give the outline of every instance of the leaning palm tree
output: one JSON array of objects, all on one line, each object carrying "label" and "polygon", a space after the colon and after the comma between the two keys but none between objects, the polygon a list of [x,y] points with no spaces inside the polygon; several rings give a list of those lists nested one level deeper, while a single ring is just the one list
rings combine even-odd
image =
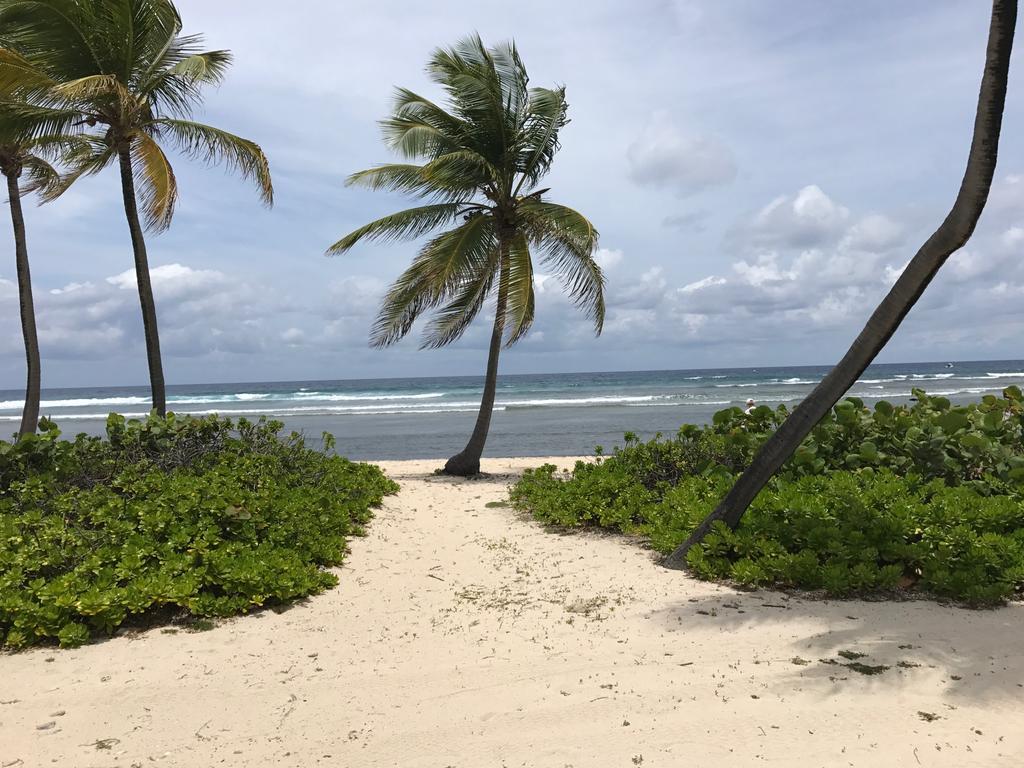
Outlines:
[{"label": "leaning palm tree", "polygon": [[529,88],[525,67],[512,43],[487,49],[476,35],[433,53],[426,72],[445,90],[449,103],[445,108],[404,88],[397,91],[392,115],[382,122],[386,143],[405,157],[423,162],[382,165],[353,175],[348,183],[413,194],[427,203],[378,219],[352,232],[329,249],[330,255],[346,252],[362,240],[410,240],[450,226],[425,243],[411,265],[387,292],[370,336],[373,347],[386,347],[404,338],[424,312],[437,310],[425,331],[423,347],[437,348],[458,340],[492,297],[494,314],[482,401],[474,429],[465,449],[447,461],[444,472],[462,476],[477,474],[489,429],[494,402],[500,349],[517,343],[531,327],[535,312],[533,251],[539,254],[543,267],[562,280],[575,303],[588,315],[599,335],[605,314],[602,271],[592,256],[599,236],[591,223],[577,211],[547,200],[538,183],[548,171],[559,146],[559,130],[568,122],[564,88]]},{"label": "leaning palm tree", "polygon": [[27,383],[19,435],[34,434],[39,419],[41,376],[41,362],[35,316],[25,225],[21,202],[22,197],[33,192],[46,192],[59,184],[60,178],[50,161],[75,147],[75,137],[63,135],[39,135],[35,130],[37,121],[31,115],[46,115],[45,111],[23,103],[0,99],[0,174],[5,176],[15,243],[15,257],[20,306],[20,316],[26,356]]},{"label": "leaning palm tree", "polygon": [[256,183],[266,204],[272,204],[273,190],[267,159],[257,144],[220,129],[188,119],[202,100],[201,86],[220,83],[232,58],[226,50],[202,52],[201,37],[181,35],[181,18],[170,0],[0,0],[0,44],[17,52],[33,65],[29,74],[0,60],[0,83],[25,77],[36,83],[46,77],[52,95],[71,106],[52,115],[50,129],[57,133],[76,125],[89,129],[88,141],[66,159],[71,170],[50,195],[56,195],[76,179],[117,163],[121,178],[124,206],[133,248],[154,409],[163,416],[167,408],[155,304],[149,272],[149,262],[139,208],[149,231],[160,232],[171,224],[178,193],[174,172],[161,144],[167,142],[186,155],[210,164],[222,163]]},{"label": "leaning palm tree", "polygon": [[966,244],[973,232],[986,203],[995,170],[1017,12],[1017,0],[994,0],[989,33],[985,67],[981,83],[972,141],[965,173],[958,195],[948,216],[912,259],[842,359],[766,442],[723,500],[680,547],[667,558],[666,566],[684,568],[688,551],[705,537],[717,521],[735,529],[750,504],[770,479],[792,455],[813,428],[851,387],[890,339],[949,256]]}]

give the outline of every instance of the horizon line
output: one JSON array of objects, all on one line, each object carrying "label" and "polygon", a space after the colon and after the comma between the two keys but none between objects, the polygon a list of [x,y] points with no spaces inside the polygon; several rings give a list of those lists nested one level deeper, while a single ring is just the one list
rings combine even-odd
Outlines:
[{"label": "horizon line", "polygon": [[[755,371],[781,369],[833,368],[835,364],[802,364],[798,365],[776,365],[676,368],[599,370],[581,371],[543,371],[523,373],[499,373],[498,379],[518,377],[645,373],[690,373],[704,371]],[[248,384],[269,385],[328,382],[393,381],[416,379],[422,380],[464,378],[469,379],[484,379],[482,374],[454,374],[448,375],[363,377],[320,379],[305,379],[196,382],[167,384],[168,387],[225,386]],[[1002,358],[1000,359],[907,361],[893,362],[873,362],[867,367],[880,366],[968,364],[1024,362],[1024,358]],[[42,391],[80,390],[85,389],[136,389],[149,387],[149,382],[138,384],[112,384],[81,386],[43,387]],[[0,389],[4,392],[19,392],[21,387]]]}]

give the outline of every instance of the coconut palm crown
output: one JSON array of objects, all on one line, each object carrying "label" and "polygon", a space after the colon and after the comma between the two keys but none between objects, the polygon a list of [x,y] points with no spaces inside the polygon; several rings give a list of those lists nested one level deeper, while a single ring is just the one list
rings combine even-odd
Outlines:
[{"label": "coconut palm crown", "polygon": [[51,108],[43,132],[60,134],[75,127],[86,132],[87,141],[64,159],[70,169],[63,182],[50,191],[55,196],[80,176],[93,174],[115,163],[119,164],[124,202],[133,248],[155,411],[164,415],[166,397],[156,317],[145,241],[139,219],[138,202],[148,229],[160,232],[171,224],[178,192],[174,171],[162,146],[168,143],[187,156],[212,164],[221,163],[256,183],[266,205],[272,203],[273,189],[267,159],[257,144],[223,130],[191,120],[194,109],[202,102],[202,86],[220,83],[232,59],[227,50],[202,51],[200,36],[181,34],[182,21],[171,0],[0,0],[0,92],[15,86],[30,91],[36,101],[60,103],[60,108]]},{"label": "coconut palm crown", "polygon": [[387,293],[371,333],[371,345],[383,348],[404,338],[423,314],[434,312],[424,331],[423,347],[439,348],[459,339],[492,296],[495,314],[484,396],[474,436],[463,453],[449,461],[446,469],[453,474],[477,473],[491,414],[500,346],[511,346],[526,334],[535,318],[534,253],[544,271],[561,279],[574,302],[592,321],[599,335],[605,314],[603,273],[593,256],[599,236],[591,222],[577,211],[546,199],[548,189],[538,187],[559,148],[559,131],[568,123],[565,88],[529,88],[526,70],[513,43],[487,48],[476,34],[447,49],[435,50],[426,69],[430,78],[444,89],[448,103],[446,108],[407,89],[398,88],[391,116],[381,122],[387,145],[411,162],[386,164],[353,174],[347,182],[373,189],[403,192],[421,198],[425,204],[375,220],[349,234],[329,248],[328,254],[342,254],[364,239],[382,241],[412,240],[443,230],[426,241],[413,261]]},{"label": "coconut palm crown", "polygon": [[23,109],[27,112],[35,108],[0,97],[0,170],[5,176],[12,175],[19,179],[19,197],[36,192],[52,194],[51,190],[63,181],[52,163],[64,154],[77,148],[77,137],[70,135],[44,135],[35,130],[30,122],[21,118],[19,113]]}]

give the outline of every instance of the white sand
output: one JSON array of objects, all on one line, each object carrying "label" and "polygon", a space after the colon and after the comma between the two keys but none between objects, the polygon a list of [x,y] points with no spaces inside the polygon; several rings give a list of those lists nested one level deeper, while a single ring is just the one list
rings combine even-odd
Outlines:
[{"label": "white sand", "polygon": [[[645,549],[621,538],[594,534],[557,535],[488,502],[502,499],[512,472],[541,460],[487,460],[484,469],[498,475],[486,481],[460,481],[428,475],[437,462],[385,462],[403,489],[379,513],[366,538],[354,542],[338,588],[279,614],[271,612],[229,621],[208,632],[172,634],[156,630],[71,651],[44,649],[0,657],[0,768],[148,766],[421,766],[435,768],[738,766],[1012,766],[1024,764],[1024,605],[981,613],[929,603],[814,602],[768,592],[736,592],[660,568]],[[874,677],[818,660],[837,660],[840,649],[866,653],[861,662],[892,667]]]}]

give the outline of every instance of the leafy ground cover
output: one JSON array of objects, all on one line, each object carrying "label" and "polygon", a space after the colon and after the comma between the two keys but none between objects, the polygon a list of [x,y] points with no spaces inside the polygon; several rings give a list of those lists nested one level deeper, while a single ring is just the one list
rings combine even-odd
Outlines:
[{"label": "leafy ground cover", "polygon": [[[915,389],[912,405],[877,404],[871,409],[854,397],[841,402],[814,430],[787,465],[755,501],[735,532],[720,524],[689,554],[688,565],[697,576],[752,586],[763,585],[820,590],[835,596],[915,590],[979,605],[998,603],[1024,592],[1024,398],[1019,388],[1009,387],[1001,397],[987,396],[977,403],[961,406]],[[511,503],[546,523],[567,527],[594,526],[645,536],[660,553],[672,552],[714,507],[761,444],[786,416],[786,409],[761,406],[748,415],[736,407],[720,411],[708,427],[683,426],[675,437],[644,442],[627,432],[625,445],[593,462],[580,462],[564,476],[551,464],[527,471],[510,492]]]},{"label": "leafy ground cover", "polygon": [[318,593],[338,581],[326,567],[341,564],[348,536],[359,535],[383,497],[399,489],[377,467],[354,463],[330,453],[334,441],[325,435],[327,452],[310,449],[299,435],[281,436],[281,423],[208,418],[177,418],[172,414],[165,419],[153,417],[141,422],[110,415],[105,439],[80,435],[74,441],[62,440],[55,424],[13,443],[0,442],[0,642],[9,649],[54,640],[65,646],[76,646],[129,622],[175,616],[216,617],[238,614]]}]

